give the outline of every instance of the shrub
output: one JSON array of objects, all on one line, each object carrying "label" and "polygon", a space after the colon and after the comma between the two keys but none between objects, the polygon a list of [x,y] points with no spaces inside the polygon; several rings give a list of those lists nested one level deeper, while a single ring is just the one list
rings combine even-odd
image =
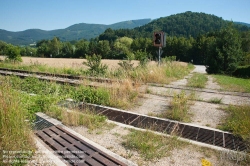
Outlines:
[{"label": "shrub", "polygon": [[133,68],[133,63],[131,63],[131,60],[122,60],[124,61],[120,61],[118,64],[121,68],[127,71],[134,69]]},{"label": "shrub", "polygon": [[136,60],[139,60],[140,62],[140,66],[145,67],[149,61],[148,57],[148,53],[145,51],[147,50],[143,51],[139,50],[135,52],[135,56]]},{"label": "shrub", "polygon": [[165,62],[169,62],[176,61],[176,56],[170,56],[168,57],[162,58],[162,61]]},{"label": "shrub", "polygon": [[10,60],[10,61],[15,63],[16,62],[22,62],[22,57],[21,59],[20,51],[18,47],[12,46],[11,45],[8,47],[7,54],[7,59]]},{"label": "shrub", "polygon": [[248,66],[242,66],[238,67],[234,73],[232,74],[237,77],[250,78],[250,65]]},{"label": "shrub", "polygon": [[100,104],[105,105],[109,105],[109,98],[110,98],[108,90],[104,89],[105,88],[100,88],[96,89],[89,87],[79,86],[81,87],[76,87],[76,89],[75,89],[70,92],[73,99],[77,100],[78,101],[83,101],[89,103]]},{"label": "shrub", "polygon": [[103,58],[99,55],[95,55],[95,54],[91,56],[86,55],[88,56],[86,56],[87,62],[83,62],[83,64],[89,67],[89,70],[90,74],[94,75],[95,76],[101,75],[105,75],[107,71],[108,67],[107,65],[103,64],[101,64],[101,58]]}]

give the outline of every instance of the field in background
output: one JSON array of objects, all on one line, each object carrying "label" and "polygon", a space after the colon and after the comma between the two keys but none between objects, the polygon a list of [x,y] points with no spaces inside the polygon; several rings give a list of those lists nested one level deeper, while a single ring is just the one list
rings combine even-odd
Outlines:
[{"label": "field in background", "polygon": [[[84,68],[82,67],[88,68],[81,63],[86,62],[86,59],[76,59],[58,58],[46,58],[28,57],[22,57],[23,62],[20,64],[27,65],[36,64],[47,65],[53,67],[57,67],[74,68]],[[107,64],[108,65],[110,69],[114,69],[120,66],[117,64],[121,61],[119,60],[115,60],[103,59],[102,62],[103,64]],[[139,61],[132,61],[133,64],[134,62],[134,66],[137,66],[139,63]],[[5,58],[4,56],[0,56],[0,60],[4,60]]]}]

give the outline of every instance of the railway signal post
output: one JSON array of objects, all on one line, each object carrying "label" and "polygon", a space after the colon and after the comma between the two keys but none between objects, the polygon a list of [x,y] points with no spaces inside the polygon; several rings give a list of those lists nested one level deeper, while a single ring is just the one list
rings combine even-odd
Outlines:
[{"label": "railway signal post", "polygon": [[158,65],[160,65],[161,57],[161,56],[163,52],[162,48],[166,46],[166,35],[165,33],[161,31],[162,32],[154,32],[153,40],[154,40],[153,44],[154,46],[159,47],[158,54]]}]

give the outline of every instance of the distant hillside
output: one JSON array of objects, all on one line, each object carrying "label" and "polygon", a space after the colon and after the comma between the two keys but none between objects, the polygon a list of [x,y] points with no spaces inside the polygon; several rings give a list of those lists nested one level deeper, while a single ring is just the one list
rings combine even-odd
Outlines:
[{"label": "distant hillside", "polygon": [[[119,37],[125,36],[134,38],[139,37],[152,37],[154,31],[162,31],[166,32],[168,36],[179,36],[188,37],[190,36],[195,37],[199,35],[199,34],[203,34],[209,32],[216,31],[227,25],[228,21],[224,20],[220,17],[218,17],[214,15],[202,13],[188,11],[188,12],[177,14],[172,15],[154,20],[147,24],[143,26],[137,27],[132,30],[114,30],[111,35],[110,32],[105,32],[110,34],[101,34],[99,38],[109,40],[108,38],[112,39],[114,36]],[[235,24],[235,26],[238,30],[243,31],[250,30],[248,27],[241,24]]]},{"label": "distant hillside", "polygon": [[14,32],[3,30],[0,29],[0,40],[5,41],[5,42],[17,45],[27,45],[43,39],[50,39],[54,37],[55,36],[60,38],[60,40],[64,41],[68,41],[82,39],[82,38],[87,39],[95,38],[96,37],[102,33],[108,28],[115,29],[121,29],[119,28],[128,29],[132,29],[136,27],[144,25],[150,22],[152,20],[150,19],[140,19],[138,20],[124,21],[109,25],[99,24],[93,24],[81,23],[70,26],[64,29],[60,29],[48,31],[37,29],[31,29],[23,31],[18,32]]},{"label": "distant hillside", "polygon": [[[153,20],[149,19],[143,19],[127,21],[120,22],[110,25],[81,23],[70,26],[64,29],[60,29],[48,31],[37,29],[31,29],[23,31],[17,32],[12,32],[0,29],[0,40],[13,44],[18,45],[27,45],[38,41],[44,39],[50,39],[56,36],[62,41],[69,41],[83,39],[89,39],[94,38],[99,36],[99,40],[113,40],[119,37],[127,36],[132,38],[141,37],[147,37],[151,38],[154,31],[162,31],[166,32],[168,36],[181,36],[188,37],[190,36],[195,37],[201,34],[209,32],[216,31],[226,26],[229,21],[224,20],[220,17],[213,15],[204,13],[192,12],[188,11],[188,12],[171,15],[166,17],[162,17],[158,19]],[[241,31],[245,31],[250,30],[250,24],[238,22],[234,22],[236,28]],[[113,29],[111,30],[107,28]],[[107,29],[109,30],[105,31]]]},{"label": "distant hillside", "polygon": [[234,23],[247,26],[248,27],[250,27],[250,24],[241,22],[234,22]]}]

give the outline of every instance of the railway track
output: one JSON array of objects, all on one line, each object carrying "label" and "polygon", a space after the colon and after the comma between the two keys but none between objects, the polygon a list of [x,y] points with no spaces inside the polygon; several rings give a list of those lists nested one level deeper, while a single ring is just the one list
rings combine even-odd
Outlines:
[{"label": "railway track", "polygon": [[[36,72],[23,70],[13,69],[4,68],[0,68],[0,71],[2,75],[13,75],[24,76],[22,77],[38,75],[39,76],[42,78],[42,76],[46,76],[50,77],[59,78],[75,80],[86,80],[98,82],[104,82],[108,83],[121,82],[118,80],[104,78],[90,77],[77,76],[65,74],[58,74],[42,72]],[[6,73],[4,72],[2,71],[6,71]]]},{"label": "railway track", "polygon": [[[123,81],[122,80],[94,77],[90,77],[76,76],[64,74],[57,74],[41,72],[34,72],[22,70],[4,68],[0,68],[0,75],[13,75],[18,76],[22,78],[29,77],[35,77],[41,80],[54,81],[58,82],[59,83],[75,85],[79,85],[83,84],[84,79],[85,80],[93,82],[103,83],[107,83],[111,85],[111,86],[117,83],[122,83]],[[155,87],[163,87],[163,88],[180,90],[189,91],[193,91],[200,92],[217,94],[244,97],[250,98],[250,93],[238,92],[229,92],[221,91],[210,89],[190,88],[192,87],[178,86],[168,85],[162,84],[149,83],[145,84],[139,84],[141,85],[145,85]],[[88,84],[88,86],[96,87],[101,86],[101,85]],[[139,83],[131,83],[135,85]]]},{"label": "railway track", "polygon": [[[69,84],[74,86],[83,85],[93,87],[95,88],[100,87],[114,88],[115,87],[119,88],[119,87],[123,81],[111,79],[103,78],[88,77],[76,76],[61,74],[56,74],[37,72],[32,72],[21,70],[17,70],[2,68],[0,68],[0,74],[3,75],[14,75],[22,78],[29,77],[35,77],[41,80],[50,81],[54,81],[58,83],[65,84]],[[208,96],[206,94],[220,95],[220,98],[234,96],[235,99],[231,102],[238,101],[240,101],[244,103],[250,103],[250,93],[228,92],[218,91],[211,89],[205,89],[193,88],[181,86],[177,86],[158,84],[152,84],[149,83],[146,85],[141,84],[139,91],[142,94],[146,93],[145,92],[145,87],[152,88],[161,88],[161,94],[162,92],[166,93],[166,95],[158,94],[159,93],[154,93],[154,89],[151,93],[151,94],[164,97],[173,97],[173,93],[169,94],[168,91],[171,90],[184,91],[188,93],[199,92],[199,93],[203,93],[203,97],[204,97]],[[201,100],[198,98],[193,98],[195,99],[190,99],[190,100],[202,102],[209,102],[209,100]],[[220,103],[226,105],[232,104],[235,105],[235,103],[234,103],[228,102],[230,103]],[[238,98],[241,96],[242,100]],[[217,96],[214,98],[218,98]]]}]

